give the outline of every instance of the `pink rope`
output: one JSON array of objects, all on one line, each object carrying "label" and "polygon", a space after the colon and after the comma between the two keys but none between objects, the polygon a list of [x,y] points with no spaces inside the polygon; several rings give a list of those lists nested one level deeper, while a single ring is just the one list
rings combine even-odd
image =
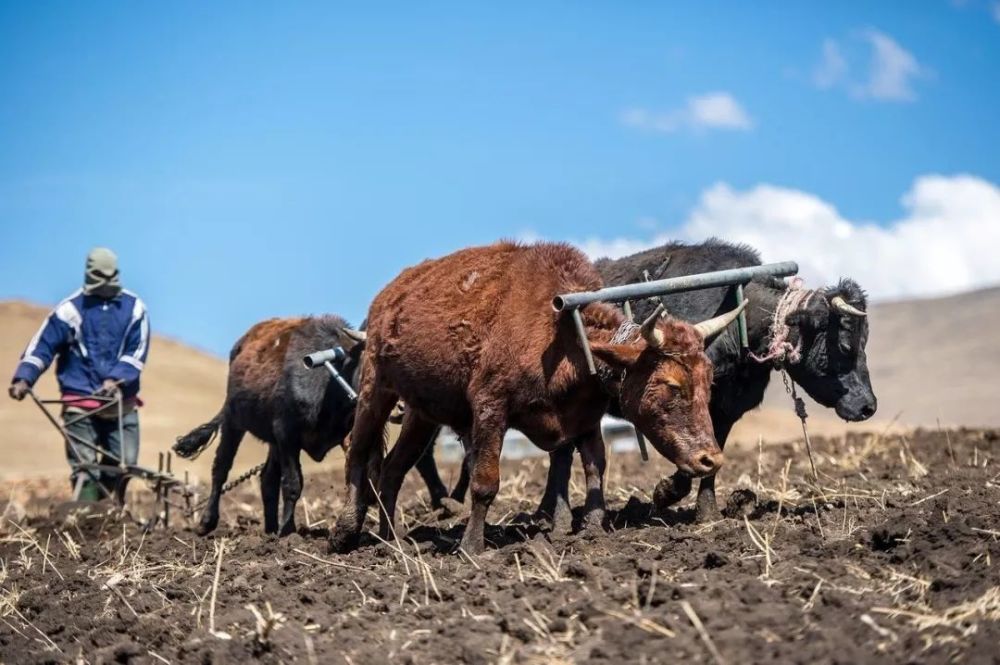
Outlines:
[{"label": "pink rope", "polygon": [[790,327],[786,321],[787,316],[791,313],[807,306],[815,291],[802,288],[803,279],[798,276],[791,280],[785,293],[778,302],[774,312],[770,329],[771,338],[767,353],[761,357],[751,353],[750,357],[759,363],[763,363],[771,361],[797,363],[801,360],[801,339],[794,345],[788,340],[790,333]]}]

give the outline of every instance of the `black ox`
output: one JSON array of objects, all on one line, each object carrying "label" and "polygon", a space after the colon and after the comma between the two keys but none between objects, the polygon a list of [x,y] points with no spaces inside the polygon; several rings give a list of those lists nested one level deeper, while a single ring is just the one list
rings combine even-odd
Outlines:
[{"label": "black ox", "polygon": [[[351,329],[339,316],[268,319],[253,326],[235,344],[230,355],[227,394],[222,408],[213,419],[179,438],[173,449],[178,455],[190,459],[209,445],[218,433],[220,439],[212,466],[212,484],[208,502],[196,530],[201,536],[211,532],[218,524],[221,493],[241,441],[246,432],[269,444],[268,454],[261,480],[265,532],[286,535],[295,531],[294,510],[302,491],[303,481],[300,460],[300,450],[319,462],[333,448],[341,444],[353,425],[355,405],[324,369],[310,370],[303,365],[303,356],[318,350],[340,345],[348,354],[341,368],[343,375],[354,379],[364,345],[364,334]],[[279,521],[279,492],[285,502]]]}]

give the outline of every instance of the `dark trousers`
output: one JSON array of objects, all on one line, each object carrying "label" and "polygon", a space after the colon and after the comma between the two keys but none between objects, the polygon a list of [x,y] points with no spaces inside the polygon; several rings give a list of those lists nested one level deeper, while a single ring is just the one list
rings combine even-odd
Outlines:
[{"label": "dark trousers", "polygon": [[113,491],[118,481],[119,474],[102,473],[95,471],[90,473],[77,467],[81,464],[99,464],[113,466],[119,466],[118,462],[78,442],[82,440],[99,447],[124,461],[129,466],[137,463],[139,448],[139,418],[138,411],[134,410],[122,417],[120,429],[118,420],[92,416],[71,422],[80,414],[69,411],[62,415],[67,432],[73,436],[73,446],[67,443],[66,450],[67,460],[72,468],[71,481],[74,488],[74,492],[78,492],[79,481],[88,479],[100,483],[109,493]]}]

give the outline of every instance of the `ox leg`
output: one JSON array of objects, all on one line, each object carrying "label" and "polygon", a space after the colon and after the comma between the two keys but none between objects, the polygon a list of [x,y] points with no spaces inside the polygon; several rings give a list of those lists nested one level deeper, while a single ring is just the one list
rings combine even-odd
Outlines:
[{"label": "ox leg", "polygon": [[299,446],[285,445],[279,448],[280,473],[281,481],[281,491],[283,503],[283,509],[278,536],[283,537],[296,532],[295,517],[295,509],[302,493],[303,481],[300,458]]},{"label": "ox leg", "polygon": [[658,510],[662,510],[681,501],[690,493],[692,486],[692,477],[678,470],[671,477],[662,479],[655,487],[653,495],[653,505]]},{"label": "ox leg", "polygon": [[598,427],[592,432],[582,436],[577,443],[577,448],[580,452],[585,476],[586,488],[586,496],[584,509],[583,524],[585,529],[594,529],[602,527],[605,514],[604,479],[606,468],[606,448],[601,431]]},{"label": "ox leg", "polygon": [[549,453],[550,461],[544,493],[535,515],[535,520],[551,520],[554,530],[568,531],[570,527],[571,515],[569,500],[569,486],[572,467],[574,446],[570,443],[563,446]]},{"label": "ox leg", "polygon": [[462,548],[469,554],[480,554],[485,548],[484,536],[485,524],[487,512],[499,489],[500,474],[499,461],[506,425],[506,416],[500,404],[488,404],[478,403],[475,408],[475,416],[472,432],[473,467],[471,472],[470,485],[472,500],[472,508],[461,543]]},{"label": "ox leg", "polygon": [[399,491],[406,474],[422,456],[428,453],[429,442],[433,447],[433,437],[439,428],[436,424],[419,416],[415,410],[409,408],[404,415],[401,431],[396,443],[384,462],[378,484],[380,501],[380,537],[387,540],[398,535],[396,520],[396,507]]},{"label": "ox leg", "polygon": [[224,419],[221,428],[220,437],[212,467],[212,485],[207,504],[202,513],[199,524],[196,528],[196,534],[203,536],[215,530],[219,520],[219,507],[223,487],[226,481],[240,443],[245,432],[230,426]]},{"label": "ox leg", "polygon": [[[369,484],[369,472],[377,468],[376,461],[381,462],[384,426],[397,400],[396,394],[376,389],[374,380],[364,381],[360,392],[354,425],[347,447],[347,458],[345,466],[346,494],[343,508],[330,537],[330,549],[335,552],[346,552],[356,548],[372,494]],[[372,475],[373,480],[378,477]]]},{"label": "ox leg", "polygon": [[[696,501],[696,522],[707,522],[719,519],[721,515],[716,503],[715,486],[716,475],[703,477],[700,481]],[[711,413],[715,435],[721,449],[723,448],[734,423],[732,419],[712,408]]]},{"label": "ox leg", "polygon": [[276,445],[268,445],[268,455],[261,478],[261,493],[264,516],[264,531],[268,534],[276,534],[278,530],[278,512],[281,474]]},{"label": "ox leg", "polygon": [[450,495],[451,499],[459,504],[464,504],[469,485],[473,461],[472,456],[468,454],[469,448],[468,435],[460,435],[460,440],[466,453],[463,457],[459,477]]},{"label": "ox leg", "polygon": [[442,508],[442,501],[448,494],[447,488],[440,477],[434,457],[434,451],[437,437],[440,431],[440,427],[436,427],[431,434],[423,452],[416,463],[417,469],[427,487],[430,497],[432,508],[437,509]]}]

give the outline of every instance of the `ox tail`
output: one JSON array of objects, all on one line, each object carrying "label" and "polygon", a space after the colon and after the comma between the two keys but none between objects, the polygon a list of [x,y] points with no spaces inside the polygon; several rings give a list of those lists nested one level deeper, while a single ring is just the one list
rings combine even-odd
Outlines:
[{"label": "ox tail", "polygon": [[173,451],[180,457],[191,460],[195,459],[213,442],[224,419],[224,410],[218,413],[212,420],[197,427],[186,435],[178,437],[173,447]]}]

